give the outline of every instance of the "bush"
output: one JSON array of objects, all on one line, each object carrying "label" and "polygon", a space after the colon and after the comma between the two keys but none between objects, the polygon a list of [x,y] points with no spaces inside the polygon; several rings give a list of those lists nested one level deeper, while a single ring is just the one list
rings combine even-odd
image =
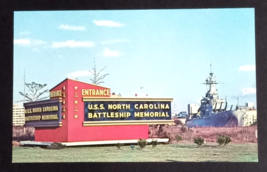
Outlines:
[{"label": "bush", "polygon": [[134,145],[130,145],[131,149],[133,150],[135,146]]},{"label": "bush", "polygon": [[226,136],[226,138],[225,145],[229,144],[232,140],[231,139],[229,136]]},{"label": "bush", "polygon": [[183,140],[181,136],[177,135],[175,138],[176,141],[178,142],[182,140]]},{"label": "bush", "polygon": [[219,135],[221,136],[217,137],[217,141],[216,141],[220,146],[224,144],[225,143],[225,139],[223,135]]},{"label": "bush", "polygon": [[118,142],[116,146],[119,150],[123,145],[123,144]]},{"label": "bush", "polygon": [[198,145],[199,148],[202,144],[203,146],[204,140],[204,139],[200,137],[196,138],[194,138],[194,143]]},{"label": "bush", "polygon": [[138,142],[138,144],[142,150],[146,145],[147,143],[148,142],[144,139],[139,139]]},{"label": "bush", "polygon": [[188,127],[184,126],[182,126],[180,130],[181,130],[182,133],[184,133],[188,131]]},{"label": "bush", "polygon": [[181,125],[182,127],[183,125],[183,124],[180,120],[176,119],[175,121],[174,119],[175,126]]},{"label": "bush", "polygon": [[152,140],[151,143],[153,148],[157,146],[158,143],[157,140]]},{"label": "bush", "polygon": [[60,143],[55,142],[50,145],[45,148],[49,149],[61,149],[65,147],[66,146]]},{"label": "bush", "polygon": [[219,137],[217,139],[217,143],[221,146],[222,145],[226,145],[232,141],[230,137],[226,135],[219,135]]}]

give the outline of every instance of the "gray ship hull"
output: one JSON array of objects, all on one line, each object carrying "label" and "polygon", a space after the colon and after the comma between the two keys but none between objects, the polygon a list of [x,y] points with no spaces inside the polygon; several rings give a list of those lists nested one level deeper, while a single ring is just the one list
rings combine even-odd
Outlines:
[{"label": "gray ship hull", "polygon": [[236,116],[234,115],[233,111],[224,111],[226,112],[221,112],[216,114],[212,114],[208,117],[202,118],[198,118],[189,120],[186,122],[186,126],[190,127],[188,128],[195,127],[231,127],[238,126],[238,120]]}]

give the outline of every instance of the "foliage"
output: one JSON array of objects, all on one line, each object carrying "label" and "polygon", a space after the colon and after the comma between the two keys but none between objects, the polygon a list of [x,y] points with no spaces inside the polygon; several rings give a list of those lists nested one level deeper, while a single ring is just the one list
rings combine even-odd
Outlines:
[{"label": "foliage", "polygon": [[163,128],[163,132],[159,133],[158,131],[159,131],[158,127],[151,127],[150,125],[149,129],[152,133],[148,136],[151,138],[162,138],[163,134],[167,135],[170,139],[171,144],[172,143],[176,143],[175,137],[178,135],[182,136],[183,140],[186,141],[191,141],[195,138],[199,137],[203,138],[208,142],[214,142],[216,143],[218,135],[218,133],[225,134],[223,135],[227,135],[232,139],[231,143],[233,142],[238,143],[236,142],[242,143],[246,142],[253,143],[257,143],[258,141],[257,137],[255,137],[255,130],[257,130],[257,126],[237,127],[203,127],[189,128],[187,132],[180,131],[182,127],[178,127],[174,125],[171,126],[165,127]]},{"label": "foliage", "polygon": [[40,84],[33,82],[31,83],[25,83],[26,88],[27,86],[28,92],[28,93],[19,92],[19,94],[26,98],[27,100],[25,101],[32,102],[48,98],[48,96],[46,97],[40,98],[40,96],[49,91],[48,90],[48,89],[45,90],[41,92],[39,91],[42,89],[46,86],[48,85],[46,84]]},{"label": "foliage", "polygon": [[175,136],[175,140],[178,142],[182,140],[183,140],[181,136],[180,135],[176,135],[178,136]]},{"label": "foliage", "polygon": [[194,143],[198,145],[199,148],[202,144],[203,146],[204,140],[204,139],[200,137],[196,138],[194,138]]},{"label": "foliage", "polygon": [[100,76],[99,75],[106,67],[103,68],[97,72],[96,66],[94,61],[94,67],[92,69],[94,70],[90,71],[89,72],[93,74],[93,79],[89,79],[92,81],[92,84],[98,85],[102,83],[103,83],[105,82],[100,80],[102,80],[108,75],[110,74],[104,74]]},{"label": "foliage", "polygon": [[146,145],[147,143],[148,142],[144,139],[139,139],[138,142],[138,144],[142,150]]},{"label": "foliage", "polygon": [[153,148],[157,146],[158,142],[157,140],[152,140],[151,143]]},{"label": "foliage", "polygon": [[13,132],[12,136],[13,134],[12,139],[14,140],[21,141],[30,140],[34,140],[35,138],[35,129],[32,127],[13,127]]},{"label": "foliage", "polygon": [[123,145],[123,144],[118,142],[116,146],[119,150]]},{"label": "foliage", "polygon": [[219,135],[219,137],[218,137],[216,142],[221,146],[222,145],[226,145],[230,143],[232,141],[230,137],[226,135]]},{"label": "foliage", "polygon": [[135,146],[134,145],[130,145],[131,149],[133,150]]},{"label": "foliage", "polygon": [[184,126],[182,126],[180,130],[181,130],[182,133],[184,133],[188,131],[188,127]]},{"label": "foliage", "polygon": [[225,143],[225,139],[223,135],[220,135],[217,139],[217,141],[216,141],[220,146],[224,144]]},{"label": "foliage", "polygon": [[225,141],[225,145],[229,144],[232,140],[231,139],[229,136],[226,136]]},{"label": "foliage", "polygon": [[45,148],[49,149],[61,149],[65,147],[66,146],[60,143],[55,142],[50,145]]},{"label": "foliage", "polygon": [[184,124],[180,121],[182,120],[176,119],[174,120],[175,126],[181,125],[182,126],[184,126]]}]

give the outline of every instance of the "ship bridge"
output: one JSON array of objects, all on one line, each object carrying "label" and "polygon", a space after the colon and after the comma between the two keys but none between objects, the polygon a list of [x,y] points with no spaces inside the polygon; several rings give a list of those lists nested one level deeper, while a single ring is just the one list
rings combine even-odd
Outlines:
[{"label": "ship bridge", "polygon": [[209,77],[207,77],[204,84],[207,85],[208,89],[207,93],[206,94],[206,98],[210,100],[211,100],[212,105],[214,110],[219,109],[223,106],[221,105],[226,102],[224,99],[220,99],[218,95],[218,90],[216,88],[216,84],[218,84],[218,82],[216,80],[216,75],[215,77],[211,71],[209,74]]}]

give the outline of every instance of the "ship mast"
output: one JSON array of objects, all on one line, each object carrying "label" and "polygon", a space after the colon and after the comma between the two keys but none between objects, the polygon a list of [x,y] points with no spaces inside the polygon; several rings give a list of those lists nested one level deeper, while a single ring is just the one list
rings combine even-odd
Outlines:
[{"label": "ship mast", "polygon": [[[226,101],[223,99],[219,99],[218,93],[216,88],[216,84],[218,84],[217,80],[216,82],[216,77],[214,75],[212,71],[212,64],[210,64],[210,71],[208,79],[207,77],[204,84],[207,85],[208,89],[207,93],[206,94],[206,99],[207,97],[210,101],[211,99],[212,105],[215,105],[217,102],[219,106],[221,104]],[[215,109],[217,108],[215,107],[214,107]]]},{"label": "ship mast", "polygon": [[206,78],[206,82],[204,84],[208,86],[208,90],[206,94],[206,97],[210,99],[218,98],[217,97],[217,93],[216,84],[218,84],[215,79],[215,75],[214,77],[212,70],[212,66],[210,63],[210,71],[209,76],[210,77]]}]

